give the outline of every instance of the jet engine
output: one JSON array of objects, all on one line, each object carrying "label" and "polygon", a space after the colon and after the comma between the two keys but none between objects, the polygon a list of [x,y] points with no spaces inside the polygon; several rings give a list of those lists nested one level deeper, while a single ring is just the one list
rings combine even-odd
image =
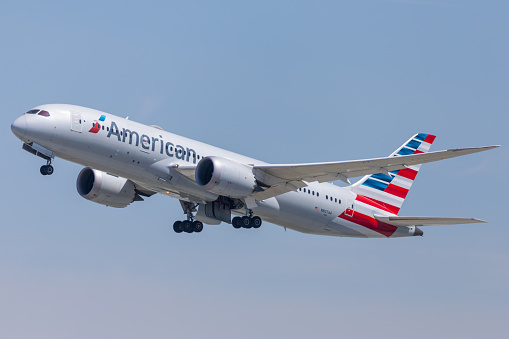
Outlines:
[{"label": "jet engine", "polygon": [[123,208],[136,200],[143,200],[137,193],[133,182],[125,178],[119,177],[87,167],[82,169],[77,178],[77,189],[79,194],[86,199],[100,204],[118,208]]},{"label": "jet engine", "polygon": [[254,191],[257,184],[256,180],[251,168],[247,166],[224,158],[211,156],[202,158],[196,167],[195,178],[198,185],[207,190],[220,195],[236,198],[246,197]]}]

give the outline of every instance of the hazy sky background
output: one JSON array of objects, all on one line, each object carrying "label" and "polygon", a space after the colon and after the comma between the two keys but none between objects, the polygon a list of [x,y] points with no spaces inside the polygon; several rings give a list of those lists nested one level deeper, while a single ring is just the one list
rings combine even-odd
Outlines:
[{"label": "hazy sky background", "polygon": [[[509,76],[509,4],[505,1],[376,1],[159,1],[128,2],[122,1],[5,1],[0,2],[0,87],[3,158],[0,235],[0,338],[340,338],[506,338],[509,312],[509,227],[506,214],[509,204],[508,80]],[[287,163],[344,160],[386,156],[417,132],[437,134],[433,150],[499,144],[504,147],[476,155],[424,165],[400,214],[405,215],[476,217],[490,221],[486,224],[424,228],[424,237],[396,239],[353,239],[305,235],[266,223],[258,230],[236,230],[229,225],[209,226],[200,234],[175,234],[171,227],[174,220],[184,218],[178,200],[155,196],[120,210],[88,202],[76,193],[75,180],[82,167],[57,159],[53,176],[43,177],[38,173],[43,161],[20,149],[22,144],[10,131],[11,122],[30,108],[45,103],[68,103],[91,107],[147,124],[162,125],[166,130],[273,163]]]}]

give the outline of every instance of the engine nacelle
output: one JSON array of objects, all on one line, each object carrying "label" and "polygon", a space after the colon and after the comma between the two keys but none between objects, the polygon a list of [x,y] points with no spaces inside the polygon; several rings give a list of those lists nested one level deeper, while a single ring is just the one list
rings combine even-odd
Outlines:
[{"label": "engine nacelle", "polygon": [[214,193],[230,197],[239,198],[245,197],[252,193],[257,185],[256,180],[251,168],[247,166],[224,158],[211,156],[202,158],[197,165],[195,173],[195,179],[199,186]]},{"label": "engine nacelle", "polygon": [[86,199],[100,204],[118,208],[123,208],[136,200],[142,200],[137,193],[133,182],[125,178],[113,176],[113,175],[87,167],[82,169],[77,178],[77,189],[79,194]]}]

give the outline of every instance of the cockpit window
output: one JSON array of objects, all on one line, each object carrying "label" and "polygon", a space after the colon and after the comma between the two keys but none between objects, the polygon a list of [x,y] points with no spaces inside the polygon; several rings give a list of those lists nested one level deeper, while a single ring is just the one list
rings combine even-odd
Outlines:
[{"label": "cockpit window", "polygon": [[27,112],[25,113],[28,114],[36,114],[41,110],[33,109],[35,110],[30,110]]},{"label": "cockpit window", "polygon": [[43,116],[48,117],[50,116],[49,112],[45,111],[46,110],[42,110],[37,114]]}]

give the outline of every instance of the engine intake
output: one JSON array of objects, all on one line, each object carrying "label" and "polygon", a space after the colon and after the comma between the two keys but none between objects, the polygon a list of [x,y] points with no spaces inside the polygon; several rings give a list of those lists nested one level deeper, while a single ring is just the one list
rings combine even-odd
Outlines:
[{"label": "engine intake", "polygon": [[133,182],[125,178],[113,176],[113,175],[87,167],[82,169],[77,178],[77,191],[83,198],[104,205],[119,208],[123,208],[136,200],[143,200],[137,193]]},{"label": "engine intake", "polygon": [[255,177],[250,167],[224,158],[211,156],[213,157],[206,157],[201,159],[196,168],[195,174],[195,178],[198,185],[209,191],[222,195],[235,198],[240,198],[245,197],[252,193],[257,185]]}]

